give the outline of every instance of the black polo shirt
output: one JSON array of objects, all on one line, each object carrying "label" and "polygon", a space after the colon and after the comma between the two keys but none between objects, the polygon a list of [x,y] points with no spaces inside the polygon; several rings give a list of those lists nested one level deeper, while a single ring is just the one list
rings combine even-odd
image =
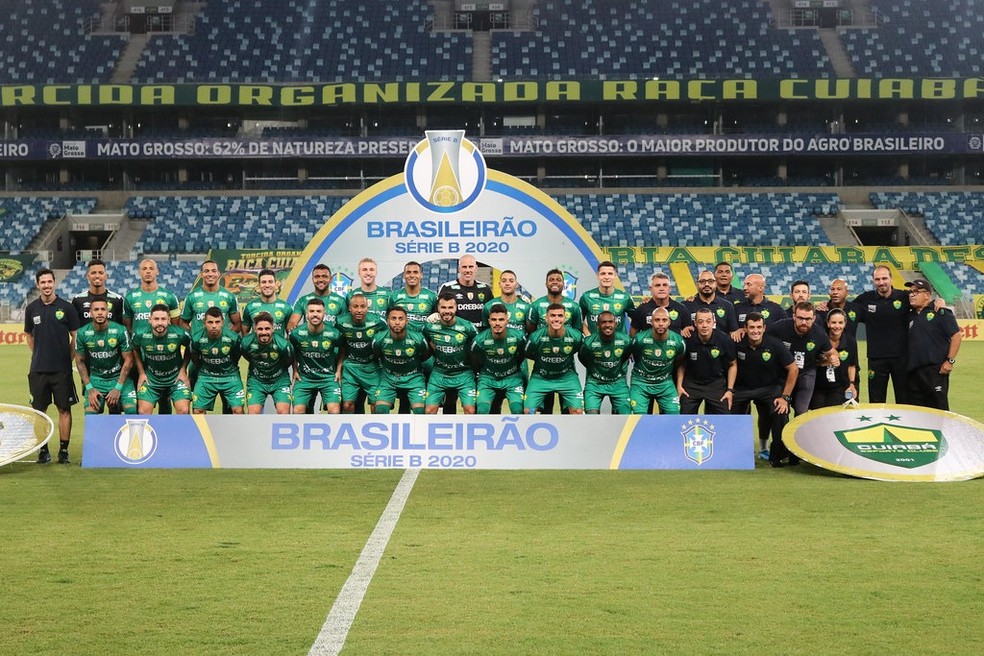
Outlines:
[{"label": "black polo shirt", "polygon": [[745,297],[743,289],[735,287],[734,285],[730,285],[727,292],[723,292],[715,286],[715,292],[716,296],[720,297],[735,305],[745,301]]},{"label": "black polo shirt", "polygon": [[[856,338],[857,332],[857,328],[861,315],[860,305],[852,301],[845,301],[845,305],[841,309],[847,314],[847,320],[845,324],[844,334],[846,334]],[[826,330],[826,320],[830,310],[835,308],[829,307],[827,311],[816,310],[816,323]]]},{"label": "black polo shirt", "polygon": [[764,323],[768,325],[786,318],[785,310],[778,304],[772,301],[767,298],[763,298],[762,302],[757,304],[752,303],[746,299],[736,304],[735,309],[739,326],[743,326],[747,315],[752,312],[757,312],[763,315]]},{"label": "black polo shirt", "polygon": [[907,369],[911,370],[928,365],[940,365],[947,360],[951,338],[960,330],[953,313],[945,308],[935,312],[932,304],[920,311],[911,308],[908,338],[908,360]]},{"label": "black polo shirt", "polygon": [[34,346],[31,359],[30,372],[39,373],[70,372],[73,366],[70,344],[70,333],[77,331],[80,326],[79,316],[72,304],[57,296],[50,304],[44,304],[39,297],[28,305],[25,311],[24,331],[34,338]]},{"label": "black polo shirt", "polygon": [[721,296],[715,295],[714,299],[709,302],[705,302],[698,296],[691,301],[687,301],[685,304],[690,313],[691,322],[695,325],[697,309],[705,308],[710,309],[715,317],[718,329],[727,333],[731,333],[738,329],[738,322],[734,304]]},{"label": "black polo shirt", "polygon": [[690,337],[685,339],[686,349],[686,354],[684,358],[684,383],[706,384],[725,378],[731,363],[736,359],[735,343],[728,333],[715,329],[711,334],[707,342],[703,342],[695,331]]},{"label": "black polo shirt", "polygon": [[[823,366],[818,369],[815,385],[815,389],[824,390],[829,390],[847,386],[851,381],[848,375],[848,369],[851,365],[858,367],[857,339],[845,332],[841,338],[837,348],[840,360],[839,365],[834,368],[834,381],[829,380],[827,372],[829,366]],[[856,369],[855,376],[859,373]]]},{"label": "black polo shirt", "polygon": [[735,389],[754,389],[767,386],[784,386],[786,379],[786,367],[795,362],[790,352],[778,338],[765,334],[762,342],[757,348],[750,345],[747,336],[736,344],[736,356],[738,367]]},{"label": "black polo shirt", "polygon": [[[653,298],[633,309],[631,317],[631,326],[639,333],[651,328],[652,312],[659,306]],[[666,307],[670,318],[670,330],[680,333],[683,328],[692,325],[690,314],[685,305],[670,298]]]},{"label": "black polo shirt", "polygon": [[860,308],[859,321],[865,323],[867,331],[868,359],[876,359],[905,357],[907,353],[908,330],[910,309],[907,292],[894,289],[888,297],[883,297],[873,290],[865,292],[857,297],[854,301]]},{"label": "black polo shirt", "polygon": [[812,368],[817,365],[817,355],[832,349],[827,333],[815,323],[807,333],[801,336],[796,332],[793,319],[788,318],[767,326],[767,334],[777,337],[791,353],[799,369]]}]

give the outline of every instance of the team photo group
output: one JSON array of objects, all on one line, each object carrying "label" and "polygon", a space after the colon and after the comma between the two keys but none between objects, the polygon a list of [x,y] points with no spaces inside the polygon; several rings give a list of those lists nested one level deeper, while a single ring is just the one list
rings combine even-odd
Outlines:
[{"label": "team photo group", "polygon": [[[259,271],[256,298],[241,307],[235,295],[223,287],[217,262],[202,263],[199,284],[183,301],[158,283],[158,263],[148,258],[138,264],[139,285],[122,296],[107,290],[107,266],[99,259],[88,263],[89,289],[68,301],[57,296],[54,273],[44,268],[35,275],[40,297],[26,309],[25,328],[32,353],[30,384],[33,408],[44,410],[52,403],[59,409],[60,461],[66,462],[72,405],[77,402],[72,365],[79,374],[85,413],[207,413],[221,400],[223,412],[261,414],[268,405],[279,414],[367,412],[446,413],[554,413],[555,396],[565,414],[665,414],[744,414],[757,407],[760,457],[778,466],[797,462],[782,445],[782,429],[793,415],[859,398],[858,323],[865,323],[869,337],[866,387],[869,402],[885,402],[890,379],[896,401],[947,409],[948,375],[956,362],[961,330],[925,279],[907,283],[908,291],[893,289],[888,267],[874,267],[873,288],[850,300],[844,280],[831,281],[828,300],[814,306],[809,283],[799,280],[791,285],[789,310],[766,297],[767,279],[753,272],[736,288],[731,264],[724,262],[697,274],[697,294],[680,302],[671,297],[671,277],[658,271],[651,275],[646,300],[637,305],[630,294],[618,288],[618,268],[608,260],[597,266],[597,286],[572,299],[565,291],[565,274],[557,268],[545,271],[545,294],[535,299],[525,295],[514,271],[504,269],[498,276],[499,295],[476,278],[478,262],[469,254],[458,259],[458,276],[436,292],[422,287],[422,264],[406,262],[400,289],[377,285],[377,263],[368,257],[357,262],[358,280],[345,295],[332,290],[332,270],[324,263],[312,268],[313,290],[291,305],[280,298],[276,271]],[[240,374],[240,359],[248,362],[245,385]],[[38,460],[51,461],[46,447]]]}]

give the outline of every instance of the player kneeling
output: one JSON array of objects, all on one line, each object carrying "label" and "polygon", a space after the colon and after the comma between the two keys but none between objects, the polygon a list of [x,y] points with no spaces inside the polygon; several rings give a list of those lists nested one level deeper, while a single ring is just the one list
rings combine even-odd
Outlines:
[{"label": "player kneeling", "polygon": [[123,325],[108,320],[108,307],[106,299],[91,300],[90,311],[92,321],[78,330],[76,340],[76,365],[85,390],[87,403],[85,407],[86,414],[101,414],[106,407],[111,414],[136,414],[136,391],[129,375],[133,362],[130,339]]},{"label": "player kneeling", "polygon": [[493,304],[488,311],[489,328],[479,333],[472,343],[471,352],[473,366],[479,372],[477,387],[477,413],[482,414],[489,414],[497,394],[501,393],[505,396],[511,414],[523,414],[525,358],[525,336],[522,331],[507,327],[510,315],[504,304]]},{"label": "player kneeling", "polygon": [[203,414],[214,407],[216,397],[221,396],[227,406],[231,408],[233,414],[244,414],[245,394],[238,363],[240,357],[241,341],[240,335],[225,328],[224,315],[219,307],[209,307],[204,316],[205,332],[191,343],[192,359],[198,367],[198,376],[194,389],[192,408],[194,414]]},{"label": "player kneeling", "polygon": [[177,414],[189,414],[192,395],[186,369],[190,358],[190,337],[184,329],[171,324],[170,309],[165,303],[152,306],[149,319],[149,328],[135,330],[132,340],[134,361],[138,371],[137,394],[137,408],[139,414],[151,414],[162,397],[169,397]]},{"label": "player kneeling", "polygon": [[243,356],[249,363],[246,386],[247,394],[247,410],[249,414],[261,414],[267,398],[272,396],[277,414],[290,414],[292,401],[290,367],[293,361],[293,349],[287,338],[275,330],[273,315],[267,312],[260,312],[252,318],[253,331],[244,337],[241,346]]}]

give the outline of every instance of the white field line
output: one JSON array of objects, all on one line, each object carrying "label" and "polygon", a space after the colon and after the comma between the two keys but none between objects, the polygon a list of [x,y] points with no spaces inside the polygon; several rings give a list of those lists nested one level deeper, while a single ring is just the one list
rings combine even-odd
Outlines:
[{"label": "white field line", "polygon": [[341,650],[373,576],[416,480],[420,469],[407,469],[394,491],[376,526],[366,543],[350,575],[342,588],[331,609],[321,630],[309,652],[309,656],[322,656],[337,655]]}]

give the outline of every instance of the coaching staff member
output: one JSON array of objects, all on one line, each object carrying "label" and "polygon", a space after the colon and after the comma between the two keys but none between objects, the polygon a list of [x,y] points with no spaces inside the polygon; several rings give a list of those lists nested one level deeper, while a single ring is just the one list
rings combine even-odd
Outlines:
[{"label": "coaching staff member", "polygon": [[[54,273],[50,269],[44,268],[37,272],[35,277],[40,296],[26,307],[24,329],[31,354],[29,377],[31,404],[34,409],[44,412],[53,401],[58,411],[58,424],[60,443],[58,462],[64,464],[69,462],[68,449],[72,426],[71,406],[78,402],[72,371],[75,354],[74,339],[80,324],[79,315],[71,303],[57,296]],[[38,453],[38,463],[47,463],[52,461],[48,446],[44,445]]]},{"label": "coaching staff member", "polygon": [[933,304],[933,288],[925,278],[906,283],[911,307],[908,338],[907,403],[949,411],[948,398],[949,375],[954,367],[962,336],[952,312],[945,308],[936,309]]},{"label": "coaching staff member", "polygon": [[706,414],[730,414],[737,371],[736,354],[734,342],[728,334],[716,328],[716,316],[710,309],[701,307],[695,314],[696,331],[689,337],[685,338],[686,354],[682,365],[677,372],[678,391],[680,399],[681,414],[697,414],[703,401]]}]

